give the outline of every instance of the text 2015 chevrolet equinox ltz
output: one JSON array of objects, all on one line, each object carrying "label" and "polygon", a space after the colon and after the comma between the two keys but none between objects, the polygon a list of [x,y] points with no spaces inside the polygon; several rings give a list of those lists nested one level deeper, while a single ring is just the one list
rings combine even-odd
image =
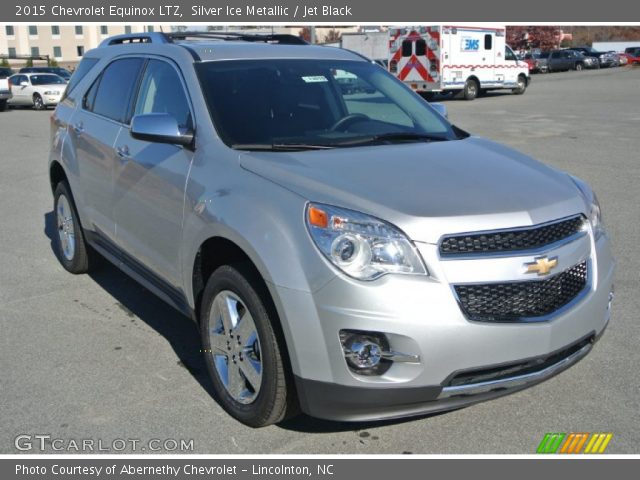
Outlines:
[{"label": "text 2015 chevrolet equinox ltz", "polygon": [[452,409],[520,390],[550,377],[584,358],[609,321],[614,263],[595,194],[584,182],[501,145],[463,132],[383,69],[346,50],[302,44],[291,36],[210,35],[206,39],[155,33],[113,37],[85,55],[53,117],[49,171],[55,202],[57,252],[62,265],[73,274],[87,272],[100,254],[200,325],[206,362],[219,403],[233,416],[252,427],[274,423],[299,410],[326,419],[375,420]]}]

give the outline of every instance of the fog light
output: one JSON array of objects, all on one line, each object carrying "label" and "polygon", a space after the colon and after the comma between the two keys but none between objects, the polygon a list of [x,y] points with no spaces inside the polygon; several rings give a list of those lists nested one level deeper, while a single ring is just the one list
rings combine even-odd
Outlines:
[{"label": "fog light", "polygon": [[348,367],[355,373],[362,375],[383,375],[390,367],[392,362],[384,358],[384,352],[389,351],[389,343],[385,335],[377,332],[368,332],[341,330],[340,335],[343,351]]}]

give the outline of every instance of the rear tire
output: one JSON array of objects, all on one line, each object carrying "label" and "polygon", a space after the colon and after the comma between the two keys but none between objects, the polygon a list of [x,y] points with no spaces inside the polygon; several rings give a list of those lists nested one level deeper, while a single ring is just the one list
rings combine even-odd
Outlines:
[{"label": "rear tire", "polygon": [[33,103],[35,110],[42,110],[46,109],[46,106],[42,98],[39,94],[35,93],[33,97]]},{"label": "rear tire", "polygon": [[426,92],[418,92],[421,97],[427,101],[430,102],[434,99],[435,95],[435,93],[430,91]]},{"label": "rear tire", "polygon": [[575,66],[575,70],[578,71],[582,71],[584,68],[583,64],[579,62]]},{"label": "rear tire", "polygon": [[7,100],[0,100],[0,112],[3,112],[7,110]]},{"label": "rear tire", "polygon": [[281,421],[296,411],[295,387],[289,377],[282,350],[286,348],[274,328],[276,314],[263,299],[268,293],[264,292],[258,275],[244,265],[223,265],[215,270],[207,282],[202,298],[200,322],[203,350],[208,371],[217,398],[224,409],[239,421],[251,427],[264,427]]},{"label": "rear tire", "polygon": [[96,263],[98,254],[86,243],[85,237],[69,187],[66,181],[62,181],[56,187],[54,194],[54,214],[56,225],[56,233],[53,240],[55,253],[63,267],[69,272],[75,274],[81,274],[89,272]]}]

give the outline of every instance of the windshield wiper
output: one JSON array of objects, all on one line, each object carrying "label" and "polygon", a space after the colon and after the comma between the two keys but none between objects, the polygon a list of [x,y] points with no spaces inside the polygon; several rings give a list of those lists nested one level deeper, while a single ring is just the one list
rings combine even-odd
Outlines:
[{"label": "windshield wiper", "polygon": [[424,133],[402,132],[393,132],[349,139],[331,144],[337,146],[357,146],[389,142],[417,142],[446,141],[450,139],[441,135]]},{"label": "windshield wiper", "polygon": [[275,143],[273,144],[235,144],[231,145],[232,148],[240,150],[259,151],[293,151],[316,150],[321,150],[334,148],[334,145],[313,144],[297,143]]}]

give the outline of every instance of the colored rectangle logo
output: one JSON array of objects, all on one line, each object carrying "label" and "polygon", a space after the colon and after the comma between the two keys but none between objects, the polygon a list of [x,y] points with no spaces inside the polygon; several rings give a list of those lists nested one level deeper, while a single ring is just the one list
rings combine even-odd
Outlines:
[{"label": "colored rectangle logo", "polygon": [[538,446],[536,454],[604,454],[613,436],[613,433],[590,433],[582,432],[578,433],[574,432],[569,433],[558,432],[554,433],[546,433]]}]

